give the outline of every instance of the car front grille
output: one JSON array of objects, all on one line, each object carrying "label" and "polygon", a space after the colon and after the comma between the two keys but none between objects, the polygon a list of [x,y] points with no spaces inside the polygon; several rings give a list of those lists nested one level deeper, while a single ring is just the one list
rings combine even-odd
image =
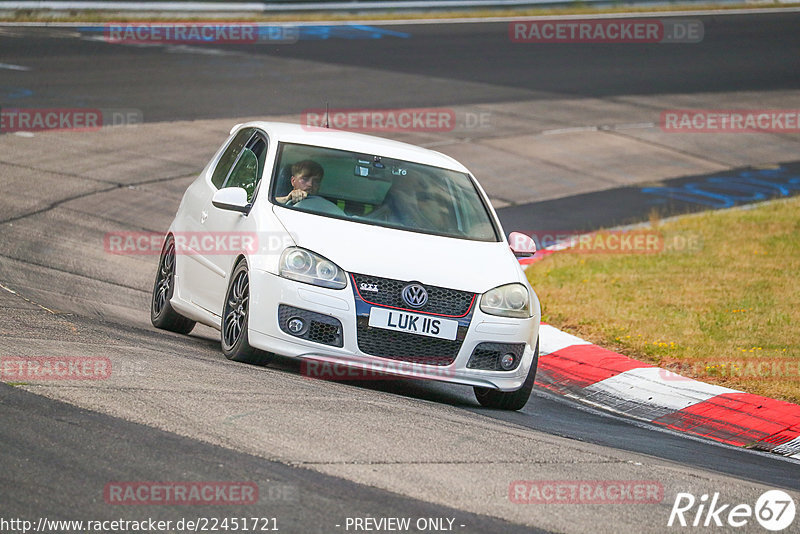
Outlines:
[{"label": "car front grille", "polygon": [[441,366],[450,365],[455,359],[461,347],[468,328],[463,326],[459,326],[456,340],[440,339],[422,335],[406,333],[371,327],[368,324],[368,317],[358,317],[357,326],[357,339],[359,348],[363,353],[383,358],[412,363]]},{"label": "car front grille", "polygon": [[[403,300],[401,295],[403,288],[411,282],[360,274],[352,274],[357,293],[365,302],[376,305],[398,308],[409,309],[408,305]],[[476,297],[475,293],[422,284],[428,294],[428,301],[424,306],[413,311],[421,313],[458,317],[465,316],[471,310]],[[364,286],[377,289],[377,291],[364,290]]]}]

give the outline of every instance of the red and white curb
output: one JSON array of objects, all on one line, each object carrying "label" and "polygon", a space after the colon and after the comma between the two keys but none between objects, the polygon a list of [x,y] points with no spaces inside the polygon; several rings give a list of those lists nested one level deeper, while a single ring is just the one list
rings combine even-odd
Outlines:
[{"label": "red and white curb", "polygon": [[800,459],[800,406],[789,403],[694,380],[594,345],[543,323],[540,328],[540,354],[536,384],[551,391],[597,407],[673,430],[707,438],[731,445],[766,451]]},{"label": "red and white curb", "polygon": [[[674,430],[732,445],[766,451],[800,459],[800,405],[794,404],[702,382],[681,376],[671,371],[638,361],[595,345],[543,323],[540,328],[540,353],[536,384],[551,391],[603,409]],[[570,248],[572,242],[557,244],[537,251],[536,256],[519,260],[523,269],[549,255]]]}]

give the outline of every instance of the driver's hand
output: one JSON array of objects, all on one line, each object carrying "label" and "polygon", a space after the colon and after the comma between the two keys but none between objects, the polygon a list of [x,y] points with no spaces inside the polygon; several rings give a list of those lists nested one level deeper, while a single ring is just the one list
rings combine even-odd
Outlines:
[{"label": "driver's hand", "polygon": [[294,190],[290,192],[288,202],[293,204],[299,202],[304,199],[308,196],[306,191],[301,190]]}]

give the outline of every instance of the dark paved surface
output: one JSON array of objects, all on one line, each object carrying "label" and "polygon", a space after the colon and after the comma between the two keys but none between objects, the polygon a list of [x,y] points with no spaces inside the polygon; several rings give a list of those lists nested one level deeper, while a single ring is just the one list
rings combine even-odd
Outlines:
[{"label": "dark paved surface", "polygon": [[665,217],[713,209],[729,208],[746,204],[800,194],[800,162],[790,162],[768,169],[743,168],[701,176],[691,176],[662,181],[657,185],[624,187],[498,209],[498,214],[506,231],[516,230],[533,234],[545,232],[587,231],[647,221],[652,213]]},{"label": "dark paved surface", "polygon": [[[256,528],[248,527],[245,531],[275,530],[298,533],[343,531],[348,517],[370,517],[453,518],[456,531],[466,533],[505,532],[545,532],[499,520],[434,505],[303,469],[269,461],[47,399],[0,383],[0,439],[0,504],[0,517],[22,519],[38,523],[38,519],[98,521],[115,520],[141,521],[149,518],[176,523],[182,519],[196,521],[200,518],[249,518],[260,518]],[[106,484],[141,481],[222,482],[258,485],[259,500],[248,505],[116,505],[107,503],[103,494]],[[76,532],[80,529],[50,529],[59,532]]]},{"label": "dark paved surface", "polygon": [[[530,402],[519,412],[503,412],[476,407],[470,391],[448,384],[397,381],[372,383],[369,387],[401,395],[461,406],[473,412],[521,426],[568,438],[629,451],[729,475],[777,487],[800,489],[800,462],[790,463],[773,455],[724,446],[706,440],[692,439],[674,432],[669,432],[650,424],[608,414],[579,404],[536,387]],[[352,386],[362,386],[356,382]]]},{"label": "dark paved surface", "polygon": [[[336,532],[347,517],[456,517],[457,532],[534,532],[538,530],[434,505],[308,470],[251,456],[35,395],[5,384],[0,386],[0,466],[0,497],[3,518],[66,520],[140,520],[152,518],[162,521],[199,518],[275,517],[282,532]],[[800,466],[777,457],[692,439],[647,425],[595,411],[537,389],[528,405],[521,411],[508,413],[478,408],[469,388],[430,382],[394,380],[342,384],[347,387],[385,392],[408,398],[446,404],[517,426],[640,454],[775,487],[800,490]],[[107,483],[138,481],[225,481],[258,484],[260,498],[257,504],[242,506],[124,506],[105,503],[103,490]],[[156,347],[169,356],[221,361],[222,365],[231,365],[218,352],[218,342],[204,338],[177,336],[94,318],[70,315],[69,322],[97,342],[107,338],[115,343]],[[281,358],[271,366],[292,375],[299,373],[299,362]],[[51,322],[56,333],[59,320],[51,314],[41,313],[40,331]],[[82,336],[61,334],[72,342]]]},{"label": "dark paved surface", "polygon": [[[514,44],[508,38],[508,23],[412,26],[390,26],[394,30],[408,32],[412,37],[401,40],[382,39],[366,47],[354,41],[339,40],[326,42],[324,48],[313,42],[300,42],[281,51],[284,56],[403,72],[556,94],[560,96],[601,96],[753,90],[791,89],[800,86],[798,48],[800,44],[800,34],[792,30],[800,20],[800,14],[685,17],[702,20],[706,32],[701,44]],[[442,97],[458,99],[470,98],[468,94],[458,91]]]},{"label": "dark paved surface", "polygon": [[[320,31],[294,44],[220,45],[175,48],[111,45],[101,41],[74,38],[77,29],[0,30],[0,61],[30,67],[30,71],[0,70],[0,106],[132,108],[142,110],[145,122],[292,113],[329,104],[333,107],[455,106],[474,103],[552,97],[642,95],[701,92],[794,89],[800,87],[800,13],[691,17],[703,20],[705,37],[699,44],[516,44],[509,41],[506,23],[493,23],[387,26],[373,32],[363,26]],[[367,68],[371,71],[345,71],[332,66]],[[100,37],[98,32],[84,31],[85,36]],[[288,59],[309,62],[289,64]]]}]

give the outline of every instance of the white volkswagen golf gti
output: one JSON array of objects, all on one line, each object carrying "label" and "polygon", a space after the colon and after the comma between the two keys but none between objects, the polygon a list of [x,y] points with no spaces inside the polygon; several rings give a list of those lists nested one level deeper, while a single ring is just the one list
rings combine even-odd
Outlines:
[{"label": "white volkswagen golf gti", "polygon": [[223,353],[231,360],[264,365],[275,354],[304,359],[304,369],[344,368],[355,377],[373,373],[443,381],[473,386],[477,400],[485,407],[518,410],[529,400],[537,368],[540,305],[516,258],[533,252],[531,239],[512,232],[513,251],[484,191],[466,168],[446,155],[411,145],[361,134],[272,122],[254,122],[235,126],[228,139],[185,193],[163,245],[151,302],[151,321],[155,327],[188,334],[197,322],[220,329]]}]

